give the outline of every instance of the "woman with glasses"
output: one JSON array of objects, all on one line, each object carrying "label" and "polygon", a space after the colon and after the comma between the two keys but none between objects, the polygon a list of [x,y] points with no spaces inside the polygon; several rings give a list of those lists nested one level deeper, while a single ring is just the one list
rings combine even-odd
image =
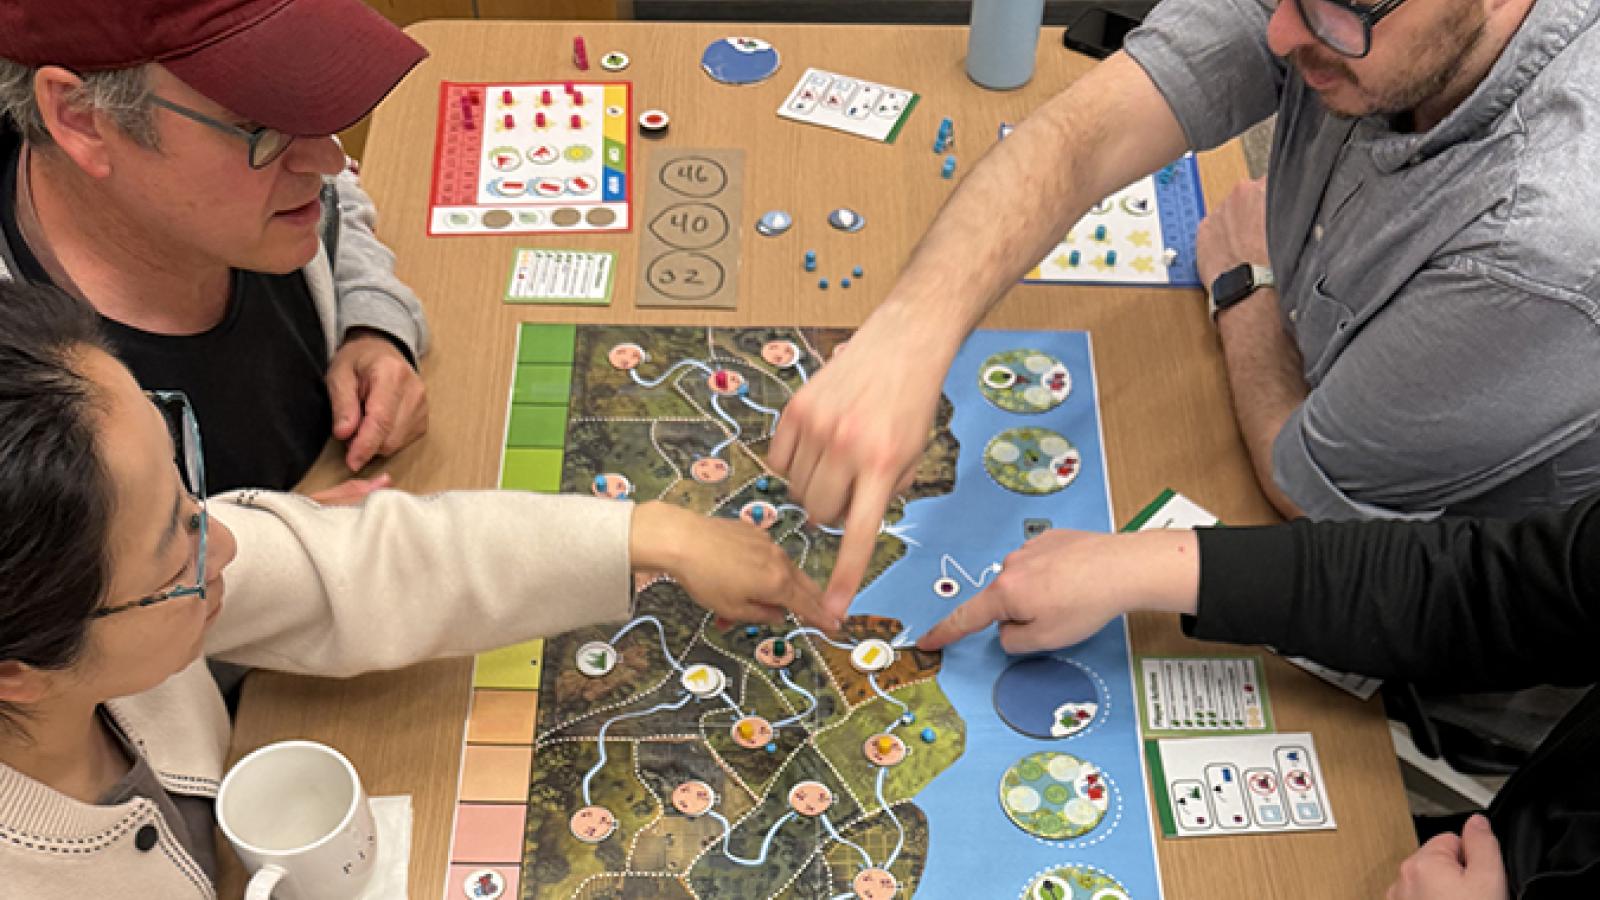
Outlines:
[{"label": "woman with glasses", "polygon": [[710,520],[675,506],[505,492],[450,493],[423,498],[382,490],[357,507],[322,507],[299,496],[255,492],[206,498],[203,454],[194,418],[181,394],[146,394],[100,343],[92,311],[51,289],[0,285],[0,899],[50,897],[209,898],[216,870],[212,808],[228,743],[229,722],[202,657],[285,671],[341,676],[479,650],[629,616],[632,571],[666,571],[707,609],[733,619],[773,621],[789,610],[817,624],[818,590],[760,530],[732,520]]}]

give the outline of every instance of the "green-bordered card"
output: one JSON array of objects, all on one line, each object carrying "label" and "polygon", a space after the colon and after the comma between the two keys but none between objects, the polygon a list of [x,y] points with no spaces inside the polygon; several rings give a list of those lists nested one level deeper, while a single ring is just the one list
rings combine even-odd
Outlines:
[{"label": "green-bordered card", "polygon": [[609,305],[612,297],[616,253],[604,251],[586,251],[540,248],[518,248],[505,297],[507,303],[541,303],[571,305]]}]

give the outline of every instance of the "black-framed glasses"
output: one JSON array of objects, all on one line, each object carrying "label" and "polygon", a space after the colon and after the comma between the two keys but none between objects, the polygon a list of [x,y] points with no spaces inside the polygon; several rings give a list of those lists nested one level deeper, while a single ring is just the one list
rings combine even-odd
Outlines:
[{"label": "black-framed glasses", "polygon": [[1364,58],[1370,51],[1372,29],[1377,23],[1402,5],[1406,0],[1383,0],[1371,6],[1360,6],[1345,0],[1295,0],[1297,10],[1308,29],[1318,40],[1339,54],[1352,58]]},{"label": "black-framed glasses", "polygon": [[151,100],[156,105],[214,129],[246,141],[248,145],[248,165],[255,170],[264,169],[281,156],[294,141],[295,137],[265,126],[252,130],[244,129],[158,96],[152,96]]},{"label": "black-framed glasses", "polygon": [[206,597],[206,558],[208,521],[203,457],[197,420],[186,395],[176,391],[147,391],[146,395],[160,411],[165,421],[175,449],[175,460],[186,489],[197,503],[197,511],[189,517],[189,530],[198,532],[194,584],[179,583],[160,593],[129,602],[96,608],[89,617],[96,619],[133,609],[148,607],[169,600],[193,596]]}]

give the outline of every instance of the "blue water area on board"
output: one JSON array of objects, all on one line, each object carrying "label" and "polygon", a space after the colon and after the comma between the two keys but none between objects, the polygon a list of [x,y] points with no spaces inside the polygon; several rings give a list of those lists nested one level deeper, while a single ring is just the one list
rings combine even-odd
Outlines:
[{"label": "blue water area on board", "polygon": [[1066,704],[1097,704],[1101,702],[1096,687],[1088,674],[1070,661],[1049,656],[1039,656],[1020,660],[1009,667],[996,681],[994,692],[994,705],[1001,716],[1009,725],[1027,735],[1044,738],[1054,738],[1053,729],[1057,723],[1056,711]]},{"label": "blue water area on board", "polygon": [[778,52],[767,42],[755,38],[731,37],[711,42],[703,53],[701,63],[704,70],[715,80],[731,84],[751,84],[764,80],[774,74],[779,67],[780,59]]},{"label": "blue water area on board", "polygon": [[[1107,685],[1097,719],[1084,731],[1064,739],[1031,739],[1005,725],[992,702],[995,681],[1014,660],[1002,650],[994,626],[946,649],[938,682],[966,723],[966,753],[912,800],[929,816],[930,848],[917,899],[1016,897],[1037,873],[1071,863],[1086,863],[1107,871],[1138,900],[1154,900],[1160,893],[1124,624],[1119,618],[1087,642],[1061,653],[1098,675]],[[916,544],[858,597],[851,611],[897,617],[918,636],[976,591],[963,581],[958,596],[945,600],[933,592],[942,554],[949,554],[971,573],[1000,560],[1022,543],[1025,518],[1049,518],[1055,527],[1107,532],[1113,527],[1089,338],[1085,333],[978,331],[962,346],[943,387],[954,404],[952,428],[961,445],[953,493],[908,503],[902,523]],[[1047,844],[1020,830],[1007,818],[999,802],[999,783],[1007,768],[1029,754],[1049,749],[1070,753],[1100,766],[1116,789],[1104,823],[1077,839]],[[1025,496],[1003,489],[987,475],[981,457],[988,440],[1005,429],[1031,425],[1055,430],[1074,444],[1083,456],[1080,473],[1074,483],[1051,495]],[[980,395],[981,363],[995,352],[1017,349],[1041,350],[1065,362],[1074,382],[1067,401],[1045,414],[1029,415],[1002,411]]]}]

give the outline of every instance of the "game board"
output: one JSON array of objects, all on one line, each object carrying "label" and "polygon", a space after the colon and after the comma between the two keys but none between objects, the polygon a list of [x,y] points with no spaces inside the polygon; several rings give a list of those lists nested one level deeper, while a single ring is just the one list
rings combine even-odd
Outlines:
[{"label": "game board", "polygon": [[1023,280],[1054,283],[1200,286],[1194,259],[1195,231],[1205,212],[1196,159],[1190,154],[1104,199],[1089,211]]},{"label": "game board", "polygon": [[[935,654],[914,649],[913,638],[993,579],[1005,554],[1045,527],[1109,530],[1110,510],[1089,337],[1073,332],[978,332],[964,345],[945,384],[935,433],[910,490],[886,515],[865,588],[836,640],[797,624],[748,628],[714,620],[662,575],[637,578],[636,619],[480,655],[477,660],[446,897],[964,898],[1021,896],[1033,900],[1156,900],[1160,889],[1125,631],[1120,620],[1072,651],[1017,660],[1002,653],[994,629]],[[826,579],[838,548],[838,531],[808,523],[762,457],[785,403],[850,337],[843,329],[524,325],[520,331],[501,486],[670,502],[763,527],[813,578]]]},{"label": "game board", "polygon": [[624,231],[631,229],[631,85],[625,82],[604,84],[583,82],[493,84],[441,82],[428,231],[430,235],[566,233]]}]

